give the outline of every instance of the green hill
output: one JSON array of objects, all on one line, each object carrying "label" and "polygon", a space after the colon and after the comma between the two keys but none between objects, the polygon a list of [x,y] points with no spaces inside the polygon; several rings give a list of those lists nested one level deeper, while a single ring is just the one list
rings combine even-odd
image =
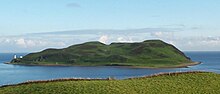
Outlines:
[{"label": "green hill", "polygon": [[145,40],[147,41],[136,43],[111,43],[110,45],[106,45],[102,43],[98,42],[89,42],[81,44],[71,46],[67,48],[61,49],[48,49],[41,52],[28,54],[21,59],[15,59],[10,62],[13,64],[19,64],[40,65],[65,65],[86,66],[119,66],[152,67],[177,67],[186,66],[191,64],[195,64],[179,50],[175,47],[160,40]]},{"label": "green hill", "polygon": [[90,80],[62,81],[42,82],[38,83],[38,82],[4,87],[0,88],[0,94],[219,94],[220,92],[220,76],[219,74],[211,73],[205,73],[207,72],[202,73],[198,72],[200,73],[185,73],[169,74],[150,77],[136,78],[132,79],[118,80]]}]

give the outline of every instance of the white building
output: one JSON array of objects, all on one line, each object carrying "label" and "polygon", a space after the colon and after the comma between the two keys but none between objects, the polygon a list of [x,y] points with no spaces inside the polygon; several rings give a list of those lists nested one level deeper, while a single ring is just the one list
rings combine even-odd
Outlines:
[{"label": "white building", "polygon": [[14,55],[14,59],[17,59],[17,55]]}]

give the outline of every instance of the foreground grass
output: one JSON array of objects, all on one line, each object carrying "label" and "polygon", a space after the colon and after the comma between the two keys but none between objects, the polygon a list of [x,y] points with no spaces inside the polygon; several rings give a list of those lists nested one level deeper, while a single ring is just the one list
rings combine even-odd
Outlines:
[{"label": "foreground grass", "polygon": [[97,81],[99,80],[89,81],[62,81],[58,82],[38,83],[34,83],[15,86],[11,86],[5,87],[0,88],[0,94],[220,94],[220,76],[219,74],[211,73],[186,73],[182,74],[168,75],[163,75],[152,77],[147,77],[131,79],[123,80],[103,80]]}]

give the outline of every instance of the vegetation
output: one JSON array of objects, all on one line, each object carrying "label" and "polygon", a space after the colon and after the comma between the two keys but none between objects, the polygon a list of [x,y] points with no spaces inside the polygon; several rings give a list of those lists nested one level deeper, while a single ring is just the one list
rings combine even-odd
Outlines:
[{"label": "vegetation", "polygon": [[130,79],[120,80],[95,80],[87,81],[89,80],[69,81],[60,81],[48,82],[34,83],[24,84],[12,86],[1,87],[0,90],[0,94],[219,94],[220,92],[220,76],[219,74],[204,72],[191,72],[187,73],[177,73],[165,74],[147,77],[143,77]]},{"label": "vegetation", "polygon": [[187,57],[182,52],[172,45],[166,43],[160,40],[148,40],[143,42],[137,43],[113,43],[109,45],[106,45],[102,43],[98,42],[89,42],[81,44],[71,46],[67,48],[61,49],[48,49],[41,52],[28,54],[21,59],[15,59],[10,62],[13,64],[22,64],[43,65],[68,65],[89,66],[123,66],[156,67],[175,67],[185,65],[192,63],[192,61]]}]

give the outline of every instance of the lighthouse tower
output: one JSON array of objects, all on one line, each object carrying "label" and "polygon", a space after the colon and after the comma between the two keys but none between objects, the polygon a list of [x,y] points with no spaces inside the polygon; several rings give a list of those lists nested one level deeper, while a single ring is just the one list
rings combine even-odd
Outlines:
[{"label": "lighthouse tower", "polygon": [[14,55],[14,59],[17,59],[17,55]]}]

